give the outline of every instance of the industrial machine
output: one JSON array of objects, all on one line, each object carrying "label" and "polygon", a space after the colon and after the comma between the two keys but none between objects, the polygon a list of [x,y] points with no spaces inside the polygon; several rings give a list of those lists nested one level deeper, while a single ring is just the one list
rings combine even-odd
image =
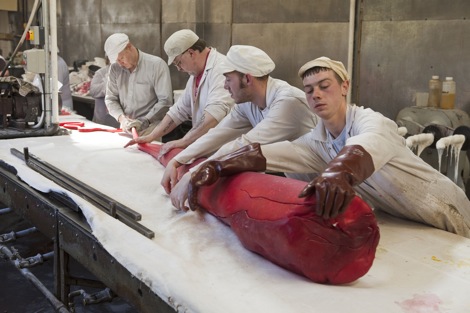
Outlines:
[{"label": "industrial machine", "polygon": [[[35,0],[32,11],[24,32],[8,63],[0,74],[0,139],[39,136],[47,136],[59,134],[60,129],[58,119],[59,105],[57,71],[57,37],[55,5],[55,1]],[[6,71],[26,39],[36,48],[24,51],[23,56],[24,66],[27,71],[38,74],[40,79],[38,83],[39,87],[28,82],[19,77],[5,76]],[[30,26],[38,10],[40,1],[42,10],[42,26]],[[54,10],[49,13],[50,9]]]},{"label": "industrial machine", "polygon": [[32,129],[37,123],[42,114],[42,97],[40,91],[33,85],[11,76],[4,79],[0,80],[0,132],[6,132],[15,133],[11,130],[20,130],[24,131],[28,129]]},{"label": "industrial machine", "polygon": [[[422,134],[431,134],[433,139],[420,155],[422,159],[448,177],[465,190],[468,197],[470,194],[470,118],[466,112],[458,109],[443,109],[427,107],[414,106],[402,109],[397,116],[396,121],[399,127],[405,127],[407,131],[406,137]],[[461,146],[460,151],[456,151],[451,145],[440,154],[438,149],[436,149],[436,143],[442,138],[454,136],[455,135],[461,135],[466,138]]]}]

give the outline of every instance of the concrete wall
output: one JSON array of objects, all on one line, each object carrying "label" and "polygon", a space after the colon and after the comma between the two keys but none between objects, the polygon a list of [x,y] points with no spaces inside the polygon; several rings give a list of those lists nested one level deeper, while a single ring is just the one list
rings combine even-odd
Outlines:
[{"label": "concrete wall", "polygon": [[373,108],[394,119],[400,109],[413,104],[416,92],[427,92],[428,88],[427,84],[432,75],[440,75],[441,79],[452,75],[457,85],[456,106],[470,114],[470,34],[470,0],[452,0],[451,2],[443,0],[364,0],[360,8],[360,18],[362,22],[358,30],[360,38],[356,53],[357,73],[355,91],[357,102]]},{"label": "concrete wall", "polygon": [[[78,59],[90,59],[104,55],[103,46],[105,39],[114,32],[126,32],[136,46],[146,52],[167,58],[162,48],[165,41],[173,32],[182,28],[190,28],[221,52],[226,53],[232,44],[245,44],[254,45],[266,51],[277,64],[273,75],[300,87],[301,82],[297,75],[298,68],[308,60],[324,55],[347,63],[349,20],[349,1],[345,0],[161,0],[57,0],[59,5],[59,47],[64,58],[69,64]],[[357,0],[354,56],[353,87],[352,101],[361,105],[372,108],[393,119],[402,108],[413,105],[416,92],[426,92],[430,75],[453,76],[457,83],[456,107],[470,113],[470,23],[470,0],[452,0],[451,4],[444,0]],[[171,70],[174,89],[182,89],[187,78],[186,74],[180,73],[172,65]]]}]

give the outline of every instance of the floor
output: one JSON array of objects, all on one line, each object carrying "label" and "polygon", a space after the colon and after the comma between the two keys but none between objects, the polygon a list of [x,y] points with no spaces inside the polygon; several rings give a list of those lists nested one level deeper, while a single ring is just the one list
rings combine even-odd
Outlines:
[{"label": "floor", "polygon": [[[0,252],[0,313],[50,313],[55,312],[54,306],[50,304],[46,298],[9,260],[6,255]],[[16,249],[23,258],[35,256],[38,254],[43,254],[53,251],[52,242],[38,231],[33,233],[6,243],[0,241],[0,245],[6,246],[11,250]],[[86,305],[83,304],[83,297],[78,296],[73,299],[73,309],[69,309],[70,312],[107,312],[130,313],[138,312],[137,310],[124,300],[119,298],[115,298],[110,302],[98,304]],[[4,234],[14,231],[16,232],[33,227],[28,222],[23,220],[13,212],[5,214],[0,214],[0,238]],[[50,260],[29,269],[41,282],[49,291],[53,292],[54,287],[53,264],[52,260]],[[74,274],[77,273],[81,276],[89,278],[93,278],[93,276],[76,262],[71,264]],[[84,289],[89,295],[98,291],[77,286],[72,286],[73,290],[77,290]],[[0,209],[5,207],[0,204]]]}]

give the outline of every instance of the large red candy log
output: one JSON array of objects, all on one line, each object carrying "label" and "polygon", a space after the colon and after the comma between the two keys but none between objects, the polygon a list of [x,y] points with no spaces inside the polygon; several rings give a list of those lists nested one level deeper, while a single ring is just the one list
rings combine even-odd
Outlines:
[{"label": "large red candy log", "polygon": [[246,248],[259,254],[285,268],[307,277],[316,283],[343,284],[353,282],[367,273],[372,265],[379,239],[379,231],[376,220],[369,206],[356,196],[345,213],[333,219],[326,220],[316,215],[311,208],[315,206],[315,197],[307,200],[296,197],[303,188],[305,182],[282,177],[250,172],[246,172],[220,179],[217,183],[200,189],[198,197],[201,206],[213,215],[218,217],[231,227]]},{"label": "large red candy log", "polygon": [[[150,144],[138,144],[138,149],[149,154],[159,161],[165,167],[169,162],[174,157],[183,150],[179,148],[170,150],[165,154],[159,158],[159,153],[162,145],[158,144]],[[198,164],[204,160],[203,158],[197,160],[191,164],[185,165],[178,167],[178,179],[182,177],[190,168]]]},{"label": "large red candy log", "polygon": [[[342,284],[353,282],[367,273],[372,265],[379,240],[379,231],[375,217],[367,204],[356,196],[344,213],[333,219],[326,220],[316,215],[312,210],[315,206],[315,198],[305,199],[296,197],[306,182],[260,173],[246,172],[232,176],[223,178],[211,186],[200,188],[198,198],[201,206],[230,226],[246,248],[289,270],[302,275],[317,283]],[[138,148],[157,158],[159,149],[154,143],[140,146]],[[175,148],[159,160],[164,166],[181,150]],[[179,167],[183,171],[187,171],[190,166]]]}]

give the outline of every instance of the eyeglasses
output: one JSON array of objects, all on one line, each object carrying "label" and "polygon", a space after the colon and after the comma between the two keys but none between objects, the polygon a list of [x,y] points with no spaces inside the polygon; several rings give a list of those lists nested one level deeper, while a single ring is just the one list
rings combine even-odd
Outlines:
[{"label": "eyeglasses", "polygon": [[178,61],[177,62],[175,58],[175,61],[173,63],[178,69],[181,68],[180,66],[182,62],[182,56],[187,52],[189,51],[187,50],[183,52],[180,56]]}]

